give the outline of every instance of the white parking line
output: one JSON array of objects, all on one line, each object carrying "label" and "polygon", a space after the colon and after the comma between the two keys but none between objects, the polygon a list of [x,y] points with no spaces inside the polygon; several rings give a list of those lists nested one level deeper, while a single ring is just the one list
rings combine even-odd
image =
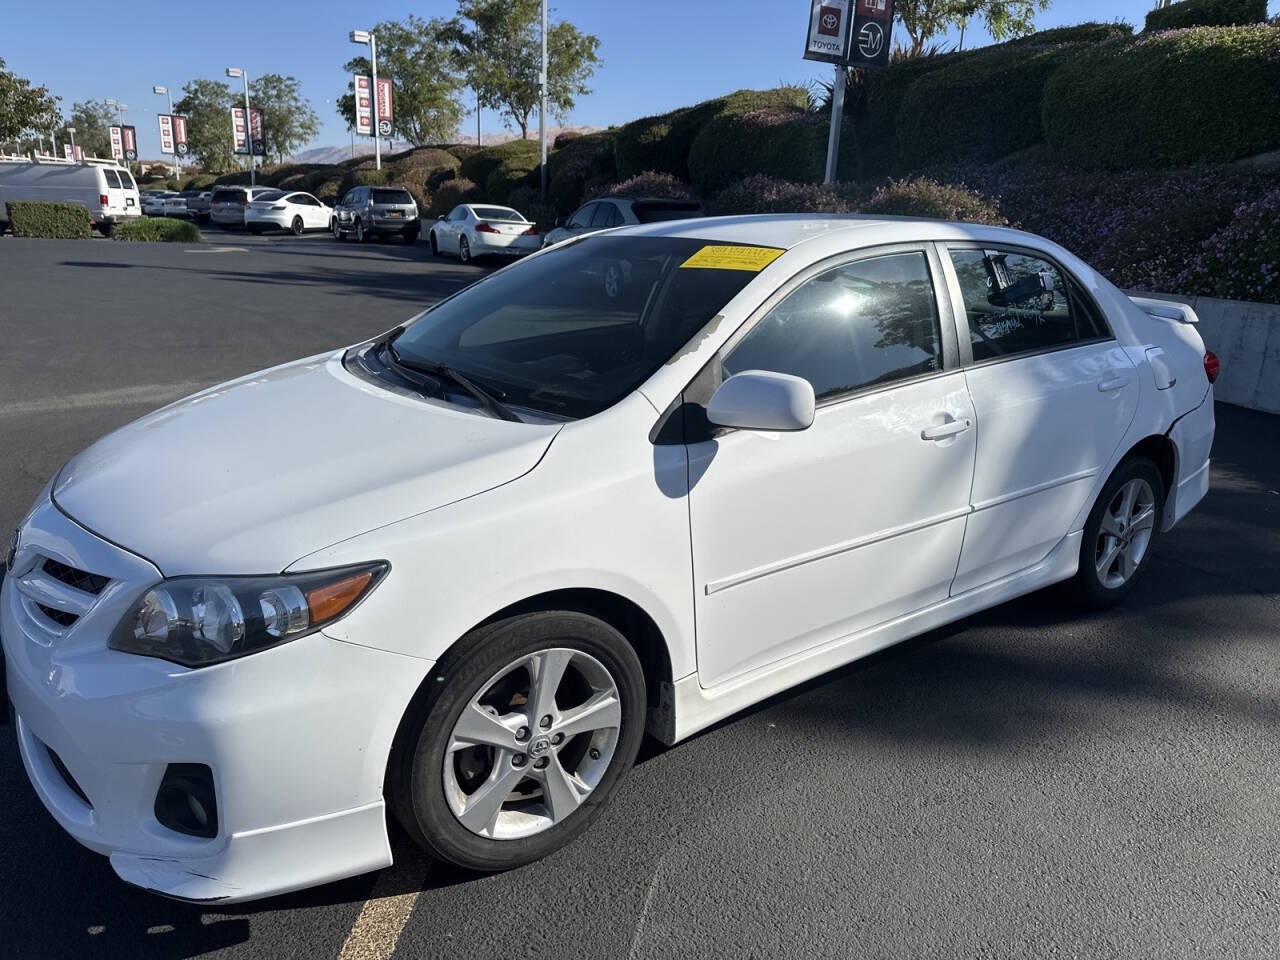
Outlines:
[{"label": "white parking line", "polygon": [[93,392],[55,396],[36,400],[0,402],[0,418],[93,408],[131,406],[148,404],[159,405],[194,393],[208,385],[202,382],[191,381],[172,384],[155,384]]},{"label": "white parking line", "polygon": [[425,855],[410,857],[395,864],[380,875],[350,930],[337,960],[388,960],[394,951],[400,936],[411,914],[429,872],[430,860]]}]

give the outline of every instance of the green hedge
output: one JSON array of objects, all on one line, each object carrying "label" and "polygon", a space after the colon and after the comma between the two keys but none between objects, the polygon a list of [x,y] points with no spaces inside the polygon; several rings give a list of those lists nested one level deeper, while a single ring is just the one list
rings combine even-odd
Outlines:
[{"label": "green hedge", "polygon": [[689,179],[689,157],[694,141],[706,126],[718,117],[743,115],[767,108],[804,107],[807,101],[807,92],[801,87],[786,86],[764,91],[743,90],[665,114],[641,119],[625,125],[617,131],[615,149],[617,164],[616,175],[623,180],[645,171],[670,173],[681,179]]},{"label": "green hedge", "polygon": [[747,176],[764,175],[794,182],[816,182],[823,179],[829,124],[825,116],[796,107],[782,108],[775,107],[740,115],[724,114],[712,119],[697,136],[689,153],[690,180],[701,192],[709,194]]},{"label": "green hedge", "polygon": [[487,201],[498,204],[506,204],[511,191],[520,186],[532,183],[540,166],[540,153],[536,152],[531,156],[522,153],[507,157],[500,165],[491,171],[485,182],[485,190]]},{"label": "green hedge", "polygon": [[457,204],[478,202],[483,199],[481,191],[474,182],[460,177],[444,183],[431,195],[429,205],[424,214],[429,219],[435,219],[441,216],[446,216]]},{"label": "green hedge", "polygon": [[556,141],[560,146],[548,156],[548,201],[560,215],[567,215],[573,212],[583,200],[583,195],[588,183],[610,181],[616,178],[617,172],[614,152],[615,136],[611,131],[576,136],[562,143],[563,134]]},{"label": "green hedge", "polygon": [[[847,105],[846,125],[857,124],[858,170],[861,177],[870,179],[899,171],[897,126],[899,113],[908,90],[920,79],[935,72],[958,65],[977,55],[979,50],[917,57],[896,62],[886,70],[868,71],[863,83],[861,103],[855,103],[850,111]],[[849,92],[852,96],[858,89],[851,85]],[[937,113],[936,104],[930,113]]]},{"label": "green hedge", "polygon": [[1163,9],[1150,11],[1146,16],[1145,31],[1151,32],[1200,26],[1229,26],[1255,24],[1267,20],[1267,0],[1183,0]]},{"label": "green hedge", "polygon": [[157,218],[145,218],[124,222],[115,226],[111,235],[113,240],[132,242],[167,242],[190,243],[202,242],[203,238],[200,230],[191,221],[159,217]]},{"label": "green hedge", "polygon": [[215,183],[217,179],[216,175],[208,174],[200,174],[189,178],[183,184],[182,190],[203,190],[210,189]]},{"label": "green hedge", "polygon": [[24,201],[12,201],[7,204],[9,227],[14,236],[23,237],[85,239],[91,236],[90,220],[86,207],[77,204]]},{"label": "green hedge", "polygon": [[1007,41],[1003,46],[1023,46],[1027,45],[1046,46],[1062,43],[1097,43],[1110,40],[1127,38],[1133,35],[1133,27],[1128,23],[1118,21],[1110,23],[1089,22],[1076,25],[1051,28]]},{"label": "green hedge", "polygon": [[506,143],[480,149],[469,154],[461,159],[458,174],[460,178],[472,181],[476,184],[486,186],[490,175],[509,160],[517,164],[522,162],[536,165],[540,159],[540,148],[537,141],[529,140],[513,140]]},{"label": "green hedge", "polygon": [[903,96],[897,119],[898,165],[902,171],[915,171],[939,162],[966,161],[989,162],[1034,145],[1043,139],[1044,92],[1047,81],[1061,65],[1071,61],[1086,61],[1091,48],[1076,44],[1047,47],[996,47],[946,68],[929,73],[914,81]]},{"label": "green hedge", "polygon": [[1280,148],[1280,28],[1262,25],[1250,27],[1211,27],[1149,35],[1131,43],[1117,42],[1093,48],[1088,56],[1068,62],[1052,75],[1045,89],[1044,126],[1051,159],[1066,166],[1116,169],[1184,166],[1233,160]]}]

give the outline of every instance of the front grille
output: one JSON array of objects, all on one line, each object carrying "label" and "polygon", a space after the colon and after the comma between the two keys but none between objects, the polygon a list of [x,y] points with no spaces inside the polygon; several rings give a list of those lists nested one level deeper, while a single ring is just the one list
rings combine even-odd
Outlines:
[{"label": "front grille", "polygon": [[46,745],[45,748],[54,767],[64,782],[90,809],[93,805],[83,790],[71,774],[57,753]]},{"label": "front grille", "polygon": [[64,564],[51,558],[47,558],[43,565],[43,570],[58,581],[74,588],[93,595],[99,594],[110,582],[110,578],[80,570]]},{"label": "front grille", "polygon": [[36,602],[35,606],[44,616],[54,623],[64,628],[70,627],[79,619],[78,615],[58,610]]}]

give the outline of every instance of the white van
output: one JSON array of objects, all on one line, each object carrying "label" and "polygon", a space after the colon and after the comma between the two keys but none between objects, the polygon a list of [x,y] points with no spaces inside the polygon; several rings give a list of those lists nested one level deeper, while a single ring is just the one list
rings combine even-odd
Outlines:
[{"label": "white van", "polygon": [[87,208],[92,225],[105,235],[109,234],[113,225],[124,220],[142,216],[137,186],[129,171],[111,160],[91,159],[81,163],[35,154],[32,158],[17,156],[0,156],[0,235],[9,227],[7,201],[35,201],[79,204]]}]

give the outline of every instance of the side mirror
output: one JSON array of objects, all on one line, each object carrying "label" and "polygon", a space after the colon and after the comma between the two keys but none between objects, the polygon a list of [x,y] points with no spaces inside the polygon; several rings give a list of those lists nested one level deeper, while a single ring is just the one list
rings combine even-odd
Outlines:
[{"label": "side mirror", "polygon": [[555,221],[555,228],[563,228],[566,226],[567,220],[565,217],[558,217]]},{"label": "side mirror", "polygon": [[445,220],[447,218],[443,215],[439,215],[436,219],[441,222]]},{"label": "side mirror", "polygon": [[813,424],[816,411],[816,399],[811,383],[799,377],[767,371],[746,371],[726,379],[712,396],[707,408],[707,420],[718,426],[748,430],[792,432],[805,430]]}]

